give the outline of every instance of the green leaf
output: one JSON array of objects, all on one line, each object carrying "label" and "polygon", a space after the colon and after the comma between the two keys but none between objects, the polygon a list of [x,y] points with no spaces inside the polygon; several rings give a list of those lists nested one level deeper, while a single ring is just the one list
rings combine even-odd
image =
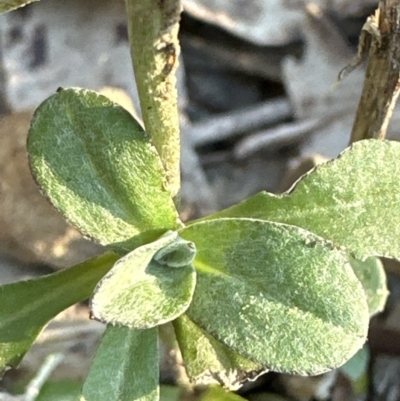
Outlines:
[{"label": "green leaf", "polygon": [[362,260],[367,256],[384,256],[400,259],[400,194],[400,142],[377,140],[372,139],[357,142],[341,154],[337,159],[318,166],[301,178],[288,194],[277,196],[264,192],[258,194],[237,205],[207,217],[207,219],[226,217],[245,217],[285,223],[301,227],[333,242],[336,247],[343,246],[358,259]]},{"label": "green leaf", "polygon": [[77,89],[65,89],[60,91],[43,102],[35,112],[28,136],[28,148],[31,170],[39,185],[57,209],[61,211],[68,220],[84,234],[93,238],[104,245],[112,245],[113,249],[123,253],[129,252],[136,247],[152,241],[169,229],[176,229],[180,224],[175,206],[168,192],[164,187],[164,172],[158,155],[142,128],[127,111],[103,96],[89,90]]},{"label": "green leaf", "polygon": [[331,244],[311,233],[293,226],[252,219],[217,219],[195,224],[179,231],[182,237],[196,243],[197,253],[194,264],[197,272],[197,284],[191,305],[186,313],[201,328],[243,356],[274,371],[302,374],[319,374],[341,365],[353,355],[363,344],[366,338],[369,318],[366,296],[345,255],[333,248]]},{"label": "green leaf", "polygon": [[34,401],[77,401],[79,398],[81,392],[82,384],[80,381],[68,381],[54,381],[46,382],[42,388],[36,400]]},{"label": "green leaf", "polygon": [[138,330],[121,327],[108,326],[98,348],[86,381],[83,387],[81,401],[157,401],[159,397],[159,373],[158,340],[157,329]]},{"label": "green leaf", "polygon": [[340,367],[340,371],[345,375],[352,381],[356,381],[368,372],[368,367],[370,356],[368,348],[365,344],[364,347],[359,350],[353,357]]},{"label": "green leaf", "polygon": [[201,395],[198,400],[199,401],[245,401],[245,399],[234,393],[230,392],[228,392],[219,386],[209,386]]},{"label": "green leaf", "polygon": [[198,326],[185,314],[173,321],[173,323],[179,347],[181,351],[186,371],[192,383],[197,385],[220,384],[231,390],[238,390],[245,380],[254,380],[261,374],[267,372],[257,364],[248,360],[217,340]]},{"label": "green leaf", "polygon": [[370,317],[384,310],[389,293],[387,288],[386,275],[382,262],[379,258],[373,257],[368,258],[364,261],[360,261],[350,257],[349,260],[357,277],[360,281],[364,289],[367,299]]},{"label": "green leaf", "polygon": [[97,283],[113,265],[117,259],[116,255],[109,252],[70,268],[53,274],[35,279],[5,285],[0,288],[0,370],[8,366],[16,367],[44,327],[51,319],[68,307],[89,297]]},{"label": "green leaf", "polygon": [[176,232],[168,232],[156,241],[138,248],[128,254],[117,262],[107,275],[102,279],[96,288],[91,301],[92,317],[103,322],[122,325],[138,329],[150,328],[171,321],[184,313],[189,306],[193,296],[196,282],[196,274],[192,264],[196,251],[194,244],[180,238]]},{"label": "green leaf", "polygon": [[180,401],[181,399],[181,392],[182,392],[181,388],[175,386],[167,385],[161,385],[160,388],[160,401]]},{"label": "green leaf", "polygon": [[340,367],[340,372],[347,377],[349,381],[354,394],[357,395],[364,395],[368,391],[369,385],[369,366],[370,354],[367,346],[366,345],[361,349],[348,361],[344,365]]},{"label": "green leaf", "polygon": [[18,8],[26,6],[28,4],[39,0],[0,0],[0,13],[4,13]]}]

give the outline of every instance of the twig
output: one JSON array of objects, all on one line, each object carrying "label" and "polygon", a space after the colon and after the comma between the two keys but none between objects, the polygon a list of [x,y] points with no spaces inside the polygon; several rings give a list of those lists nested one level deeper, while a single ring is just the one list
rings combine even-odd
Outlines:
[{"label": "twig", "polygon": [[244,139],[237,144],[234,151],[235,158],[242,159],[249,157],[254,153],[263,149],[285,145],[289,144],[304,138],[307,134],[311,134],[317,127],[319,127],[322,121],[321,119],[309,119],[307,120],[293,123],[283,124],[275,128],[259,132]]},{"label": "twig", "polygon": [[62,361],[64,357],[61,353],[56,353],[48,356],[39,370],[35,376],[29,384],[24,394],[20,395],[13,395],[6,393],[0,393],[0,401],[35,401],[37,398],[43,386],[49,378],[52,373],[55,369]]},{"label": "twig", "polygon": [[[281,67],[281,63],[284,57],[288,54],[295,54],[298,49],[298,44],[292,44],[287,46],[287,48],[278,51],[276,47],[261,47],[253,45],[247,42],[243,44],[236,42],[232,43],[216,37],[211,39],[207,37],[200,37],[195,34],[191,34],[186,32],[181,32],[180,38],[183,49],[188,48],[193,48],[212,62],[217,64],[219,67],[242,74],[244,74],[279,82],[282,78]],[[196,57],[193,61],[188,57],[188,63],[196,64]]]},{"label": "twig", "polygon": [[350,139],[351,143],[362,139],[373,138],[384,139],[388,126],[400,89],[400,0],[381,0],[376,14],[368,19],[360,37],[360,49],[353,64],[357,64],[357,60],[361,60],[364,52],[368,51],[368,62],[362,95],[359,104]]},{"label": "twig", "polygon": [[205,121],[194,124],[189,128],[187,134],[193,146],[202,146],[219,141],[233,138],[248,131],[258,130],[263,126],[271,125],[284,120],[292,116],[292,109],[287,99],[279,98],[257,104],[254,106],[238,111],[231,112],[215,117],[210,118]]},{"label": "twig", "polygon": [[61,362],[63,358],[63,354],[57,353],[59,354],[53,354],[48,356],[36,375],[33,379],[29,384],[23,398],[23,401],[32,401],[36,400],[37,396],[38,396],[41,389],[50,376],[54,370]]}]

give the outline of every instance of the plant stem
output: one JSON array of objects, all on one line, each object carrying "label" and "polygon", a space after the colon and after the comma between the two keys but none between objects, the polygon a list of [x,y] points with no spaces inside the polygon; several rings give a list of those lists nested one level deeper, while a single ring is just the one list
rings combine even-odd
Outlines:
[{"label": "plant stem", "polygon": [[180,0],[126,0],[129,38],[134,69],[145,128],[159,154],[166,173],[166,187],[177,204],[178,203],[180,184],[180,170],[179,166],[180,158],[179,125],[177,101],[176,78],[175,73],[177,68],[180,49],[179,43],[177,38],[181,8]]},{"label": "plant stem", "polygon": [[400,0],[381,0],[374,16],[369,18],[360,36],[358,60],[354,65],[359,64],[362,56],[368,52],[368,62],[363,90],[357,112],[351,136],[351,143],[362,139],[373,138],[384,139],[393,110],[400,91]]},{"label": "plant stem", "polygon": [[159,337],[163,344],[165,348],[165,355],[167,355],[169,359],[170,368],[172,371],[173,376],[179,386],[187,390],[192,389],[183,363],[181,352],[175,335],[174,326],[170,323],[158,326]]},{"label": "plant stem", "polygon": [[25,401],[35,401],[39,394],[41,389],[52,373],[57,366],[61,363],[64,356],[59,353],[55,354],[52,354],[47,357],[44,363],[40,368],[37,374],[29,384],[26,392],[23,399]]}]

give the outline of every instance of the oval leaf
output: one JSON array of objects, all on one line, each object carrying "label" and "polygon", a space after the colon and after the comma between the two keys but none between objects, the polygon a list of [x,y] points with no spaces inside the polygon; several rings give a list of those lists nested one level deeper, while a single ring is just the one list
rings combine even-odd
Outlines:
[{"label": "oval leaf", "polygon": [[292,226],[252,219],[218,219],[195,224],[181,230],[180,234],[183,238],[195,242],[198,250],[195,261],[197,276],[196,290],[190,307],[186,312],[190,319],[207,332],[245,357],[274,371],[302,374],[319,374],[342,364],[360,348],[366,339],[369,317],[365,294],[345,256],[319,237],[302,229]]},{"label": "oval leaf", "polygon": [[79,379],[73,380],[64,380],[60,379],[62,380],[48,381],[46,382],[41,389],[39,394],[35,400],[36,401],[77,401],[81,393],[82,385],[81,381]]},{"label": "oval leaf", "polygon": [[118,327],[108,326],[102,338],[83,388],[80,401],[159,401],[159,373],[158,340],[157,329],[141,330],[135,330],[124,327]]},{"label": "oval leaf", "polygon": [[180,238],[176,232],[169,232],[155,242],[139,247],[118,261],[110,271],[100,282],[96,288],[91,301],[92,317],[103,322],[127,326],[133,328],[141,329],[153,327],[170,321],[176,318],[186,311],[192,299],[196,282],[196,274],[192,264],[196,251],[194,244]]},{"label": "oval leaf", "polygon": [[1,286],[0,293],[0,372],[7,366],[16,367],[22,358],[32,345],[46,324],[59,313],[70,306],[87,299],[91,294],[95,286],[105,273],[109,271],[117,259],[115,254],[109,252],[72,267],[59,272],[35,279],[13,283]]},{"label": "oval leaf", "polygon": [[200,396],[197,401],[246,401],[246,399],[241,397],[238,395],[234,393],[230,392],[228,392],[221,387],[219,386],[208,386]]},{"label": "oval leaf", "polygon": [[368,348],[365,344],[364,347],[359,350],[352,358],[343,365],[340,368],[341,373],[345,375],[348,379],[354,382],[358,380],[363,376],[369,375],[368,374],[370,357],[370,353]]},{"label": "oval leaf", "polygon": [[377,140],[372,139],[356,142],[336,159],[318,166],[300,179],[290,192],[281,196],[277,196],[264,192],[258,194],[237,205],[207,217],[207,219],[226,217],[245,217],[285,223],[301,227],[331,241],[338,247],[343,246],[361,260],[368,256],[384,256],[400,259],[400,197],[400,142]]},{"label": "oval leaf", "polygon": [[373,257],[368,258],[364,261],[360,261],[350,257],[349,260],[357,277],[360,281],[364,289],[367,299],[369,311],[371,317],[376,314],[383,311],[389,294],[387,286],[386,274],[382,263],[379,258]]},{"label": "oval leaf", "polygon": [[18,8],[26,6],[28,4],[39,0],[0,0],[0,13],[4,13]]},{"label": "oval leaf", "polygon": [[262,374],[268,372],[260,366],[260,365],[248,360],[217,340],[198,326],[185,314],[173,321],[174,328],[179,346],[183,359],[185,368],[191,382],[196,385],[200,385],[219,384],[232,391],[238,390],[246,380],[254,380]]},{"label": "oval leaf", "polygon": [[38,183],[55,207],[63,213],[68,220],[84,234],[93,238],[104,245],[112,245],[114,249],[125,253],[142,244],[154,240],[167,230],[177,228],[179,219],[173,201],[164,186],[164,171],[157,153],[142,128],[127,111],[103,96],[89,90],[77,89],[61,90],[43,102],[35,112],[28,136],[28,148],[31,170]]}]

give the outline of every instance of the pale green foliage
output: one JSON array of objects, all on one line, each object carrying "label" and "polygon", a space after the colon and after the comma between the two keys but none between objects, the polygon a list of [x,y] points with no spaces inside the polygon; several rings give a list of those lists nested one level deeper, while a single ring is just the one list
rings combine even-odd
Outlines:
[{"label": "pale green foliage", "polygon": [[[280,196],[261,193],[236,206],[183,227],[171,196],[179,198],[179,145],[176,97],[173,91],[175,61],[157,45],[168,40],[174,55],[179,54],[177,39],[179,4],[129,0],[127,4],[129,34],[131,38],[145,125],[154,143],[126,110],[95,92],[79,89],[60,90],[40,105],[34,115],[28,137],[28,148],[31,170],[40,187],[56,208],[81,232],[123,256],[119,261],[114,253],[108,253],[61,272],[34,280],[3,286],[0,292],[0,366],[16,365],[48,321],[63,309],[91,295],[92,317],[108,323],[82,392],[81,401],[155,401],[159,399],[158,379],[158,325],[172,321],[188,374],[195,383],[218,382],[233,389],[268,369],[296,374],[318,374],[341,365],[360,349],[366,338],[369,316],[382,310],[387,296],[385,276],[381,263],[374,256],[400,257],[400,179],[400,143],[373,140],[358,142],[337,159],[317,168],[300,180],[291,192]],[[203,393],[201,400],[240,401],[240,397],[214,387]],[[36,0],[0,0],[0,13]],[[357,368],[366,364],[357,363],[360,352],[352,360]],[[343,370],[355,368],[349,363]]]},{"label": "pale green foliage", "polygon": [[[108,328],[93,363],[82,400],[157,400],[155,351],[156,326],[172,320],[188,374],[195,383],[218,382],[229,388],[237,388],[243,381],[267,370],[304,374],[318,374],[341,365],[361,348],[366,338],[369,316],[382,308],[387,293],[382,267],[376,259],[363,260],[370,255],[400,255],[400,247],[394,239],[400,234],[400,214],[396,213],[400,190],[400,144],[372,141],[357,144],[338,159],[316,169],[300,181],[292,192],[279,197],[263,192],[238,205],[183,228],[170,195],[165,187],[166,177],[158,155],[144,131],[128,112],[96,93],[84,90],[71,89],[60,91],[42,104],[35,114],[28,138],[28,147],[32,172],[51,202],[83,233],[124,255],[108,273],[110,265],[103,273],[91,301],[92,317],[117,326]],[[86,284],[91,290],[96,283],[93,276]],[[110,380],[114,382],[110,389],[105,387]]]},{"label": "pale green foliage", "polygon": [[89,90],[75,89],[68,89],[60,91],[43,102],[35,112],[28,136],[28,148],[31,170],[38,183],[56,208],[62,212],[69,221],[83,233],[95,239],[104,245],[111,245],[114,249],[126,253],[138,246],[154,240],[168,230],[177,228],[180,224],[175,206],[168,192],[164,187],[164,172],[158,155],[142,128],[128,112],[105,97]]},{"label": "pale green foliage", "polygon": [[195,224],[181,230],[180,236],[197,244],[198,251],[195,261],[197,276],[197,286],[192,302],[186,313],[200,327],[245,357],[271,370],[305,374],[319,374],[342,364],[362,346],[366,338],[369,316],[365,294],[345,255],[335,249],[327,242],[313,234],[297,227],[251,219],[217,219]]},{"label": "pale green foliage", "polygon": [[196,277],[192,262],[195,255],[195,249],[194,244],[179,238],[176,232],[169,232],[156,241],[138,248],[121,258],[97,286],[91,301],[92,317],[107,323],[123,325],[133,328],[140,329],[148,328],[169,322],[184,313],[189,306],[195,289]]},{"label": "pale green foliage", "polygon": [[359,350],[355,355],[342,366],[340,367],[340,371],[351,380],[355,381],[361,378],[362,376],[367,374],[368,369],[368,365],[370,357],[368,348],[369,347],[365,346]]},{"label": "pale green foliage", "polygon": [[185,267],[193,262],[196,252],[195,244],[187,241],[179,237],[179,235],[175,232],[169,231],[161,237],[158,241],[154,242],[151,246],[157,246],[161,245],[154,255],[154,261],[169,268],[180,268]]},{"label": "pale green foliage", "polygon": [[371,139],[357,142],[341,154],[338,158],[317,167],[302,178],[288,194],[277,196],[264,192],[258,194],[230,208],[207,217],[206,219],[225,217],[248,217],[289,224],[304,228],[331,241],[338,247],[344,247],[357,258],[361,260],[368,256],[384,256],[400,259],[400,208],[400,143],[392,141],[376,140]]},{"label": "pale green foliage", "polygon": [[82,384],[80,381],[68,380],[63,380],[59,381],[49,381],[45,383],[38,396],[34,401],[77,401],[81,392]]},{"label": "pale green foliage", "polygon": [[221,387],[219,386],[211,386],[207,388],[201,396],[199,400],[200,401],[245,401],[245,399],[236,394],[228,392]]},{"label": "pale green foliage", "polygon": [[0,0],[0,13],[2,13],[10,11],[24,6],[28,4],[39,0]]},{"label": "pale green foliage", "polygon": [[386,276],[382,262],[379,258],[373,257],[368,258],[364,261],[360,261],[353,258],[349,257],[350,262],[357,277],[360,281],[365,291],[369,309],[370,317],[380,312],[382,312],[385,306],[389,292],[387,288]]},{"label": "pale green foliage", "polygon": [[121,327],[108,326],[104,334],[84,385],[80,401],[155,401],[159,399],[158,346],[158,340],[157,329],[138,330]]},{"label": "pale green foliage", "polygon": [[0,371],[7,366],[16,367],[44,327],[51,319],[68,307],[89,297],[93,291],[96,284],[112,266],[118,258],[110,252],[98,257],[94,258],[70,268],[53,274],[35,279],[5,285],[1,287],[0,296]]},{"label": "pale green foliage", "polygon": [[236,390],[249,378],[255,378],[258,374],[267,372],[267,369],[262,369],[260,365],[246,359],[222,343],[218,341],[199,327],[184,314],[173,322],[177,338],[184,362],[187,374],[193,383],[202,385],[214,383],[218,383],[229,389]]},{"label": "pale green foliage", "polygon": [[348,361],[344,365],[340,367],[340,371],[342,375],[346,376],[351,386],[352,390],[355,395],[364,395],[368,391],[369,385],[369,363],[370,357],[368,348],[369,347],[365,346],[360,350]]}]

